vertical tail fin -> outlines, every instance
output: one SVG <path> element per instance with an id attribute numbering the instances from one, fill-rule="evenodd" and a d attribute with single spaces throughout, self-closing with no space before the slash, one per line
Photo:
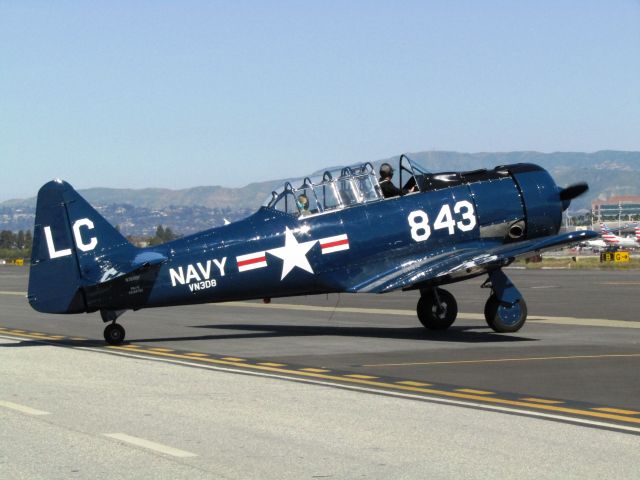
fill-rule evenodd
<path id="1" fill-rule="evenodd" d="M 67 183 L 63 181 L 57 180 L 45 184 L 38 193 L 29 281 L 28 298 L 32 307 L 38 311 L 50 313 L 75 313 L 88 311 L 82 286 L 98 283 L 118 274 L 119 266 L 130 263 L 135 254 L 136 249 Z"/>

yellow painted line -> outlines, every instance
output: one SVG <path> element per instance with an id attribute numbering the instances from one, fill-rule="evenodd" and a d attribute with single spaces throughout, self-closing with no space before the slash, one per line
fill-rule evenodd
<path id="1" fill-rule="evenodd" d="M 351 383 L 395 390 L 414 392 L 452 398 L 476 401 L 483 403 L 526 408 L 612 420 L 628 423 L 640 424 L 640 418 L 631 417 L 602 412 L 528 402 L 520 400 L 511 400 L 498 397 L 491 397 L 453 391 L 441 390 L 434 388 L 417 387 L 406 385 L 401 385 L 379 381 L 355 378 L 274 367 L 270 367 L 253 364 L 243 363 L 221 359 L 204 358 L 197 360 L 201 362 L 267 372 L 328 380 Z M 194 359 L 185 355 L 170 353 L 150 352 L 145 354 L 192 361 Z M 108 346 L 107 349 L 127 351 L 126 347 Z"/>
<path id="2" fill-rule="evenodd" d="M 285 364 L 274 363 L 268 362 L 264 362 L 262 363 L 258 363 L 258 365 L 268 366 L 273 367 L 283 367 L 287 365 Z"/>
<path id="3" fill-rule="evenodd" d="M 638 411 L 627 410 L 614 408 L 604 407 L 600 408 L 593 408 L 593 410 L 599 411 L 624 415 L 640 415 L 640 412 Z"/>
<path id="4" fill-rule="evenodd" d="M 432 386 L 432 384 L 420 382 L 412 381 L 399 381 L 394 383 L 396 383 L 396 384 L 412 386 L 421 387 Z"/>
<path id="5" fill-rule="evenodd" d="M 156 352 L 161 352 L 163 353 L 172 352 L 176 350 L 165 348 L 161 348 L 156 347 L 152 348 L 148 348 L 147 350 L 153 351 Z"/>
<path id="6" fill-rule="evenodd" d="M 532 402 L 551 405 L 562 404 L 566 402 L 556 400 L 544 399 L 537 398 L 533 397 L 527 397 L 525 398 L 524 398 L 519 399 L 525 401 L 529 402 Z"/>
<path id="7" fill-rule="evenodd" d="M 614 354 L 592 355 L 559 356 L 541 357 L 528 357 L 514 358 L 492 359 L 466 360 L 439 361 L 425 362 L 387 363 L 389 364 L 364 364 L 363 367 L 378 367 L 401 366 L 434 365 L 476 364 L 491 363 L 516 362 L 535 361 L 558 360 L 592 359 L 613 358 L 617 358 L 640 357 L 640 353 L 633 353 L 629 354 Z"/>
<path id="8" fill-rule="evenodd" d="M 241 358 L 235 357 L 224 357 L 220 360 L 223 360 L 233 362 L 243 362 L 246 360 Z"/>
<path id="9" fill-rule="evenodd" d="M 330 371 L 330 370 L 318 368 L 303 368 L 299 370 L 301 371 L 315 373 L 325 373 Z"/>
<path id="10" fill-rule="evenodd" d="M 379 378 L 379 377 L 367 375 L 357 374 L 345 374 L 344 377 L 354 378 L 355 379 L 375 379 Z"/>
<path id="11" fill-rule="evenodd" d="M 6 295 L 21 296 L 26 297 L 26 292 L 5 291 L 0 291 L 1 296 L 2 295 Z"/>
<path id="12" fill-rule="evenodd" d="M 288 375 L 293 374 L 297 376 L 352 383 L 396 390 L 414 392 L 452 398 L 476 401 L 488 404 L 504 405 L 514 407 L 521 407 L 590 417 L 620 421 L 628 423 L 640 424 L 640 418 L 621 416 L 621 415 L 567 407 L 563 407 L 516 400 L 505 399 L 498 397 L 491 397 L 433 388 L 416 387 L 407 385 L 401 385 L 379 381 L 346 377 L 342 376 L 288 369 L 276 367 L 270 367 L 227 360 L 205 358 L 197 360 L 206 363 L 228 366 Z M 144 352 L 147 354 L 185 360 L 195 360 L 192 358 L 184 355 L 172 353 Z M 107 349 L 128 351 L 124 347 L 108 346 Z"/>
<path id="13" fill-rule="evenodd" d="M 225 302 L 208 304 L 215 307 L 248 308 L 316 312 L 339 313 L 345 313 L 404 316 L 417 317 L 414 309 L 383 309 L 348 307 L 337 307 L 317 306 L 296 304 L 274 303 L 268 304 L 249 302 Z M 602 327 L 623 328 L 640 329 L 640 321 L 628 321 L 592 318 L 586 319 L 570 317 L 529 316 L 527 320 L 537 323 L 546 324 Z M 476 320 L 480 320 L 484 322 L 484 315 L 480 313 L 459 313 L 457 319 Z"/>
<path id="14" fill-rule="evenodd" d="M 207 354 L 195 352 L 189 352 L 191 353 L 186 353 L 185 355 L 193 357 L 208 357 L 209 355 Z"/>
<path id="15" fill-rule="evenodd" d="M 14 330 L 9 330 L 13 333 L 19 333 L 21 334 L 26 332 L 22 330 L 12 329 Z"/>
<path id="16" fill-rule="evenodd" d="M 579 326 L 596 327 L 619 328 L 640 329 L 640 321 L 630 321 L 601 319 L 583 319 L 571 317 L 544 317 L 532 316 L 527 319 L 537 324 L 547 324 L 564 325 Z"/>
<path id="17" fill-rule="evenodd" d="M 33 334 L 27 333 L 20 331 L 20 332 L 13 330 L 14 331 L 9 331 L 5 332 L 5 334 L 14 335 L 16 335 L 20 337 L 24 337 L 32 339 L 45 340 L 54 340 L 55 338 L 51 336 L 47 336 L 44 334 L 38 333 L 40 334 Z"/>
<path id="18" fill-rule="evenodd" d="M 123 348 L 136 349 L 138 349 L 143 348 L 139 345 L 133 344 L 126 344 L 128 345 L 123 345 Z"/>
<path id="19" fill-rule="evenodd" d="M 494 392 L 487 391 L 472 389 L 468 389 L 464 388 L 462 389 L 455 389 L 455 391 L 465 393 L 480 395 L 493 395 L 496 393 Z"/>

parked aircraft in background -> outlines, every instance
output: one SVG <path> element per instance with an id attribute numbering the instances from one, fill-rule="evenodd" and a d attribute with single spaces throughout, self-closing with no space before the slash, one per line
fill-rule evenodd
<path id="1" fill-rule="evenodd" d="M 636 237 L 622 237 L 614 234 L 608 226 L 604 223 L 601 223 L 601 232 L 602 240 L 609 246 L 621 248 L 634 248 L 632 249 L 640 248 L 640 240 L 638 240 L 639 233 L 640 231 L 640 227 L 636 227 L 635 234 L 636 232 Z"/>
<path id="2" fill-rule="evenodd" d="M 33 308 L 41 312 L 67 314 L 99 311 L 106 327 L 103 335 L 109 344 L 122 344 L 126 331 L 116 320 L 127 310 L 166 306 L 339 292 L 383 293 L 398 290 L 420 290 L 416 316 L 427 329 L 447 329 L 457 317 L 456 298 L 440 286 L 486 274 L 491 292 L 483 311 L 488 325 L 497 332 L 515 332 L 523 326 L 528 313 L 524 298 L 502 270 L 519 257 L 536 256 L 542 251 L 596 238 L 596 232 L 586 231 L 558 234 L 563 214 L 573 199 L 589 188 L 583 183 L 560 189 L 545 169 L 531 164 L 518 164 L 465 172 L 430 173 L 403 154 L 398 161 L 400 196 L 385 199 L 371 164 L 324 173 L 320 179 L 306 178 L 295 186 L 288 182 L 274 193 L 256 213 L 243 220 L 149 248 L 135 248 L 67 183 L 58 179 L 43 185 L 38 194 L 28 298 Z"/>
<path id="3" fill-rule="evenodd" d="M 609 246 L 605 241 L 600 238 L 594 238 L 596 239 L 586 241 L 581 243 L 580 246 L 582 247 L 589 248 L 595 251 L 601 251 L 606 250 Z"/>

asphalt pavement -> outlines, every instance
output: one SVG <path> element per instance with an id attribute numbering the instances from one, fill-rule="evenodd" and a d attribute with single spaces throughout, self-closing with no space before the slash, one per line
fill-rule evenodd
<path id="1" fill-rule="evenodd" d="M 274 299 L 268 306 L 256 301 L 127 312 L 120 320 L 127 330 L 127 343 L 119 349 L 104 348 L 100 315 L 44 315 L 31 310 L 26 300 L 27 269 L 0 266 L 0 334 L 7 343 L 0 345 L 3 386 L 0 395 L 0 413 L 3 417 L 5 454 L 0 452 L 1 478 L 69 478 L 62 464 L 75 466 L 81 479 L 90 467 L 110 478 L 137 478 L 154 455 L 165 459 L 147 472 L 155 478 L 216 478 L 299 478 L 328 476 L 332 478 L 422 478 L 426 471 L 437 478 L 495 476 L 501 467 L 507 476 L 566 478 L 570 475 L 593 478 L 615 471 L 619 477 L 631 478 L 640 430 L 640 297 L 640 271 L 507 270 L 527 300 L 530 320 L 515 334 L 496 334 L 487 327 L 481 315 L 488 292 L 480 288 L 481 278 L 449 286 L 462 312 L 453 327 L 445 332 L 430 332 L 421 327 L 415 315 L 416 292 L 381 295 L 336 295 Z M 198 455 L 178 459 L 128 442 L 132 436 Z M 89 458 L 103 451 L 101 460 L 57 462 L 56 458 L 79 442 Z M 31 458 L 39 451 L 50 470 L 30 470 L 20 461 L 20 452 Z M 3 400 L 45 411 L 52 415 L 34 416 L 2 406 Z M 105 450 L 128 459 L 122 465 L 111 463 Z M 64 406 L 61 423 L 46 423 Z M 60 446 L 52 451 L 35 448 L 50 441 Z M 221 431 L 231 433 L 226 446 L 219 444 Z M 162 411 L 160 425 L 145 417 Z M 606 457 L 617 452 L 622 462 L 609 462 Z M 551 441 L 556 448 L 544 450 L 545 441 Z M 295 429 L 300 421 L 308 436 Z M 275 451 L 258 453 L 266 444 Z M 145 425 L 141 430 L 126 425 Z M 106 437 L 109 432 L 125 436 Z"/>

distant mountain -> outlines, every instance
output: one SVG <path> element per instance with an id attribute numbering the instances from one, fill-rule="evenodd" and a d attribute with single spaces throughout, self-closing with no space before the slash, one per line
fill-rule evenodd
<path id="1" fill-rule="evenodd" d="M 205 186 L 179 190 L 152 188 L 134 189 L 93 188 L 79 191 L 86 199 L 100 210 L 110 222 L 119 225 L 124 234 L 151 234 L 158 224 L 169 226 L 175 231 L 186 234 L 223 224 L 223 218 L 235 220 L 246 216 L 257 209 L 269 195 L 271 191 L 282 186 L 285 180 L 275 180 L 250 184 L 240 188 L 229 188 L 218 186 Z M 571 210 L 590 209 L 591 201 L 597 198 L 608 198 L 614 195 L 640 195 L 640 152 L 602 151 L 591 153 L 569 152 L 544 153 L 532 152 L 465 153 L 438 151 L 408 153 L 410 158 L 432 172 L 445 171 L 464 171 L 522 162 L 539 164 L 550 172 L 558 184 L 562 186 L 581 181 L 589 182 L 590 192 L 572 202 Z M 33 228 L 35 197 L 29 199 L 0 202 L 0 230 L 16 230 Z M 398 156 L 372 162 L 376 170 L 383 161 L 397 162 Z"/>

